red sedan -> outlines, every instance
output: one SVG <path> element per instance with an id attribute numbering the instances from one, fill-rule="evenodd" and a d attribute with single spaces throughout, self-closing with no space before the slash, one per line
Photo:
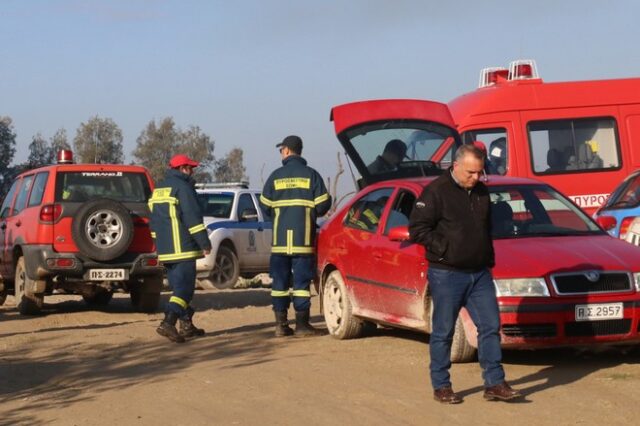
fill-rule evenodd
<path id="1" fill-rule="evenodd" d="M 321 226 L 318 241 L 318 269 L 324 315 L 330 334 L 339 339 L 358 337 L 366 326 L 373 323 L 430 332 L 430 303 L 424 247 L 408 242 L 408 218 L 416 198 L 435 176 L 446 170 L 460 141 L 444 105 L 426 101 L 392 100 L 362 102 L 335 107 L 332 114 L 338 137 L 362 177 L 358 183 L 363 189 Z M 502 345 L 508 348 L 526 348 L 568 345 L 633 343 L 640 341 L 640 250 L 607 234 L 572 202 L 548 185 L 534 180 L 490 176 L 485 180 L 491 192 L 492 227 L 497 262 L 493 272 L 500 307 Z M 464 309 L 458 319 L 452 352 L 452 362 L 468 361 L 475 356 L 477 331 Z M 401 140 L 406 146 L 405 155 L 395 165 L 385 149 L 391 140 Z M 390 162 L 387 168 L 376 167 L 384 160 Z"/>

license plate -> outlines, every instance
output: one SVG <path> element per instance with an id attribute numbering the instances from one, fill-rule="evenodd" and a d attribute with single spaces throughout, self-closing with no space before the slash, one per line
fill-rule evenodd
<path id="1" fill-rule="evenodd" d="M 124 269 L 94 269 L 88 271 L 88 280 L 93 281 L 118 281 L 127 279 L 127 271 Z"/>
<path id="2" fill-rule="evenodd" d="M 606 320 L 611 319 L 619 319 L 623 318 L 623 303 L 612 303 L 608 304 L 597 304 L 575 305 L 575 315 L 576 321 Z"/>

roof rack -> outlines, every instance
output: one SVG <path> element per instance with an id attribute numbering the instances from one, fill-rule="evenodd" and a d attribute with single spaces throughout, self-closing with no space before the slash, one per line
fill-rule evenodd
<path id="1" fill-rule="evenodd" d="M 227 188 L 236 188 L 241 187 L 239 188 L 249 189 L 249 182 L 245 181 L 240 181 L 238 182 L 226 182 L 204 183 L 196 183 L 195 187 L 198 189 L 206 189 Z"/>

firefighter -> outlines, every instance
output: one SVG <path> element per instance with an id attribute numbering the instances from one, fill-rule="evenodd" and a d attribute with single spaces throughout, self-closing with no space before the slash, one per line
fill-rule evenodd
<path id="1" fill-rule="evenodd" d="M 276 321 L 275 336 L 280 337 L 292 335 L 294 331 L 288 325 L 287 313 L 292 295 L 296 319 L 295 336 L 307 336 L 321 334 L 309 324 L 310 312 L 310 283 L 315 274 L 315 253 L 316 219 L 328 212 L 331 205 L 331 199 L 319 173 L 307 165 L 306 161 L 302 156 L 302 139 L 297 136 L 287 136 L 282 142 L 276 145 L 280 152 L 283 165 L 272 173 L 266 181 L 260 200 L 266 212 L 273 219 L 273 229 L 272 250 L 270 260 L 270 273 L 273 279 L 272 288 L 272 303 Z M 289 288 L 292 279 L 293 290 L 290 296 Z"/>
<path id="2" fill-rule="evenodd" d="M 166 306 L 165 317 L 157 329 L 158 334 L 166 337 L 173 342 L 182 343 L 186 338 L 204 335 L 204 330 L 196 327 L 192 320 L 195 311 L 190 305 L 195 290 L 196 268 L 196 259 L 210 252 L 211 246 L 197 199 L 192 176 L 194 168 L 200 164 L 181 153 L 170 159 L 169 167 L 164 180 L 157 185 L 149 202 L 151 213 L 151 229 L 156 245 L 159 261 L 163 263 L 167 272 L 167 277 L 173 293 Z M 176 329 L 176 323 L 179 319 L 181 328 Z"/>

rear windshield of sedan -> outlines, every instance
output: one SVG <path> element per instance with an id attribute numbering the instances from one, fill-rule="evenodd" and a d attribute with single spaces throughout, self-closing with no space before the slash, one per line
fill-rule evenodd
<path id="1" fill-rule="evenodd" d="M 523 185 L 521 186 L 501 186 L 489 187 L 491 200 L 492 236 L 496 238 L 506 238 L 571 235 L 599 234 L 604 233 L 586 214 L 565 197 L 547 185 Z"/>
<path id="2" fill-rule="evenodd" d="M 152 193 L 145 173 L 125 172 L 59 172 L 56 177 L 56 185 L 55 198 L 56 202 L 82 202 L 99 198 L 107 198 L 121 202 L 146 202 Z"/>
<path id="3" fill-rule="evenodd" d="M 204 216 L 220 218 L 230 218 L 234 199 L 234 193 L 199 193 L 197 195 L 201 210 Z"/>

